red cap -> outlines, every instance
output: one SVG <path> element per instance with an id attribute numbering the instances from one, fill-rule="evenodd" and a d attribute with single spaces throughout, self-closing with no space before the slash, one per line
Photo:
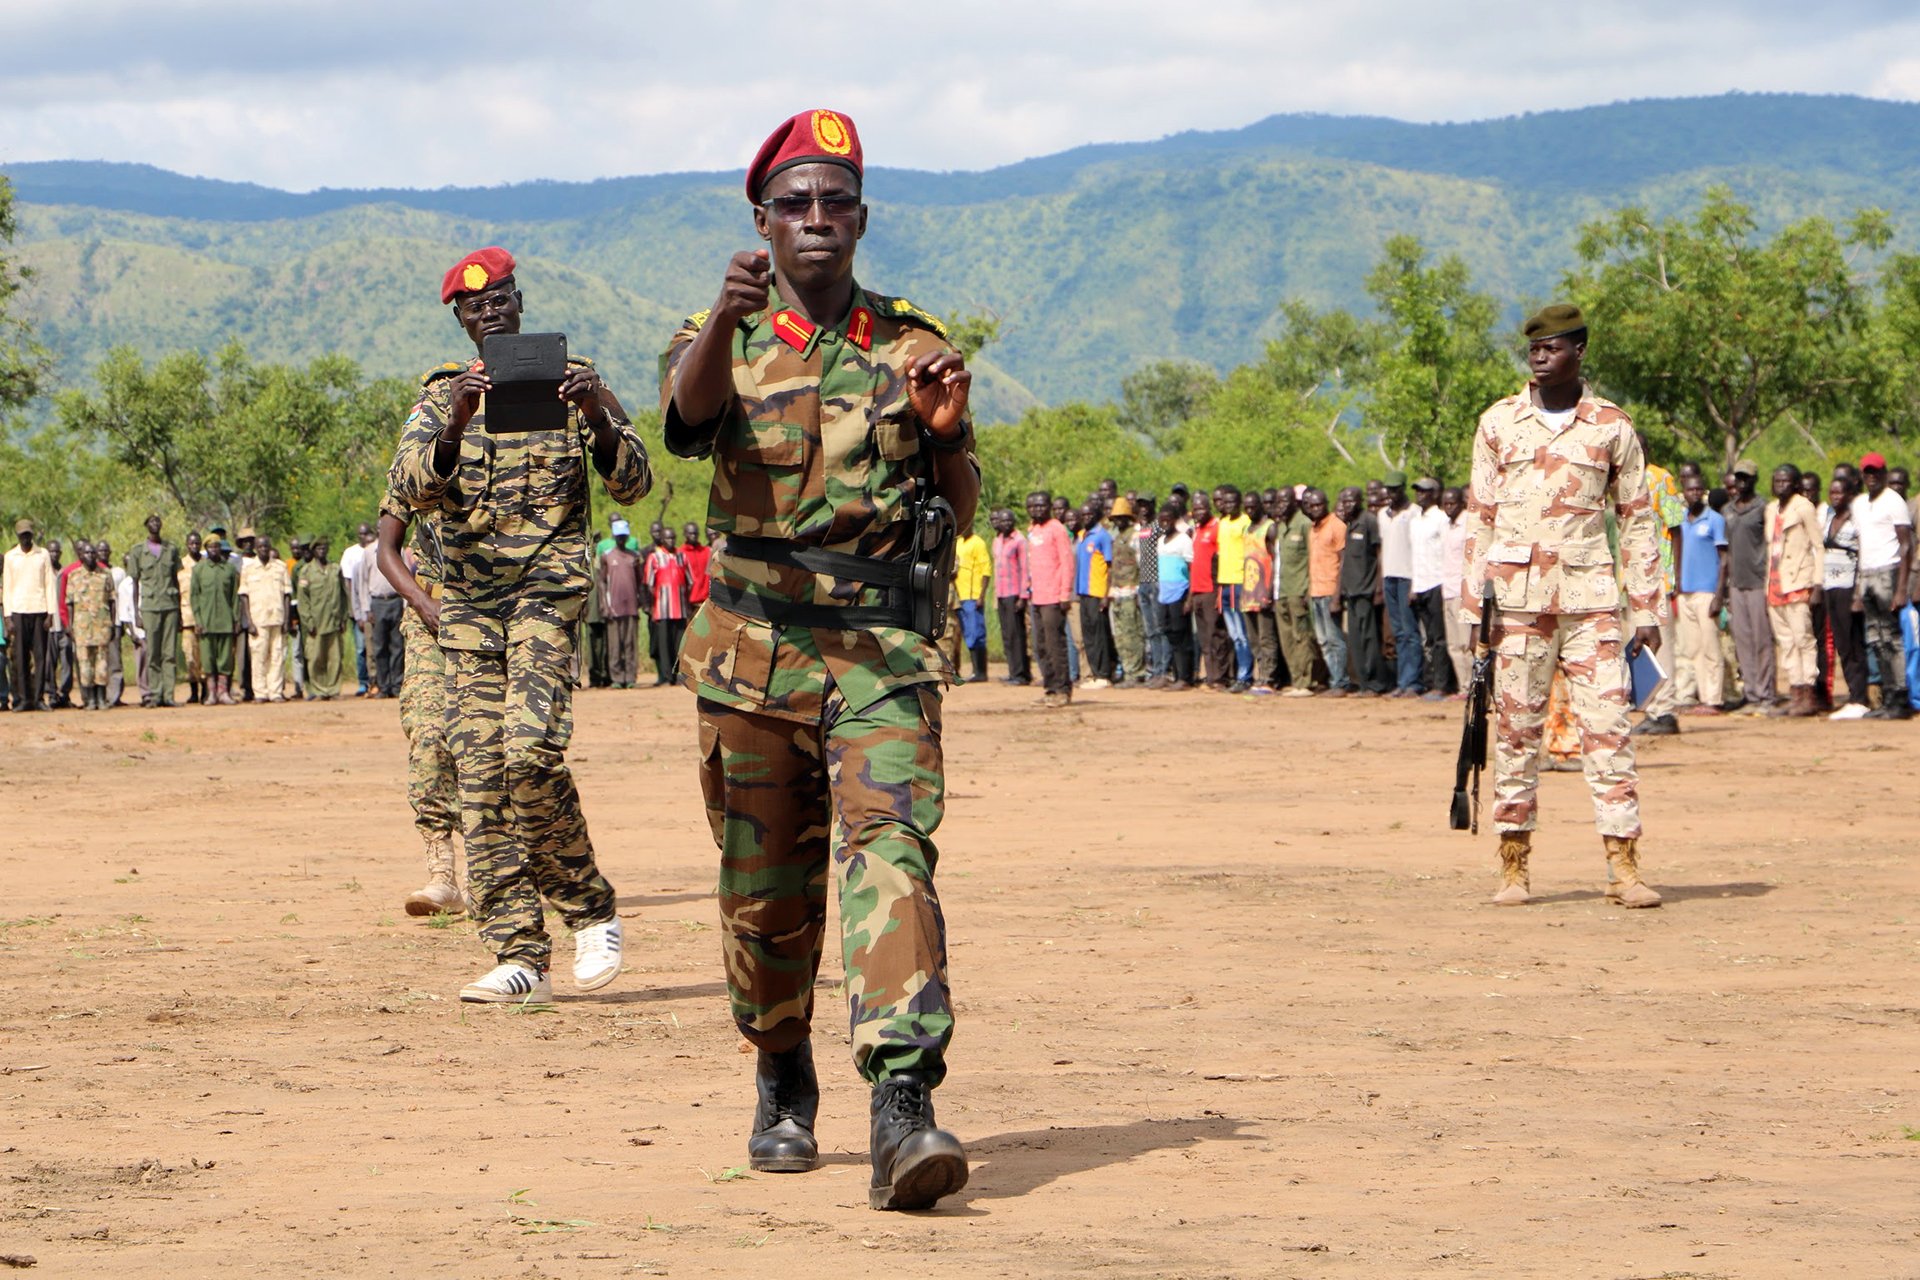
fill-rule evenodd
<path id="1" fill-rule="evenodd" d="M 1886 460 L 1883 455 L 1877 452 L 1871 452 L 1862 456 L 1859 463 L 1860 469 L 1865 470 L 1870 469 L 1885 470 L 1887 466 Z"/>
<path id="2" fill-rule="evenodd" d="M 843 165 L 859 179 L 863 174 L 861 145 L 853 122 L 842 113 L 820 109 L 797 114 L 781 125 L 766 139 L 746 173 L 746 192 L 751 203 L 759 203 L 765 183 L 777 173 L 799 164 L 822 162 Z"/>
<path id="3" fill-rule="evenodd" d="M 512 276 L 516 265 L 512 255 L 499 246 L 490 246 L 472 252 L 453 266 L 444 276 L 441 294 L 443 304 L 450 303 L 458 293 L 478 291 Z"/>

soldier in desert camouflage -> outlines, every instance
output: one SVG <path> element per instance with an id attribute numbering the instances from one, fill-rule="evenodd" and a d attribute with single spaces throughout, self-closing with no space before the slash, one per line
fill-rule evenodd
<path id="1" fill-rule="evenodd" d="M 725 540 L 712 562 L 711 596 L 686 633 L 680 669 L 698 693 L 700 769 L 709 818 L 719 850 L 724 955 L 735 1023 L 757 1051 L 758 1102 L 748 1147 L 754 1169 L 790 1173 L 815 1168 L 818 1094 L 810 1037 L 830 863 L 838 885 L 854 1062 L 871 1086 L 871 1205 L 885 1209 L 923 1209 L 965 1185 L 968 1167 L 959 1141 L 935 1126 L 930 1091 L 942 1081 L 953 1018 L 947 990 L 944 922 L 933 882 L 944 797 L 940 691 L 954 675 L 930 639 L 912 630 L 879 580 L 906 571 L 914 501 L 930 492 L 951 502 L 962 530 L 971 525 L 980 487 L 966 406 L 970 377 L 939 323 L 907 302 L 864 291 L 853 278 L 855 247 L 866 226 L 860 147 L 850 120 L 829 110 L 797 114 L 766 140 L 746 177 L 756 229 L 771 249 L 735 254 L 714 307 L 687 320 L 662 359 L 662 409 L 667 446 L 680 456 L 714 459 L 708 526 Z"/>
<path id="2" fill-rule="evenodd" d="M 466 900 L 455 872 L 456 855 L 453 837 L 460 818 L 456 770 L 447 737 L 448 667 L 438 641 L 440 580 L 439 555 L 430 528 L 431 515 L 420 515 L 411 561 L 403 555 L 402 544 L 416 516 L 390 490 L 383 499 L 376 531 L 376 564 L 408 606 L 401 623 L 404 659 L 398 704 L 402 729 L 409 743 L 408 797 L 423 844 L 428 871 L 428 884 L 408 895 L 404 906 L 409 915 L 461 914 Z"/>
<path id="3" fill-rule="evenodd" d="M 1484 589 L 1494 595 L 1495 826 L 1499 832 L 1503 883 L 1493 902 L 1521 906 L 1530 900 L 1529 859 L 1536 815 L 1539 741 L 1556 665 L 1567 679 L 1571 713 L 1579 731 L 1582 761 L 1609 867 L 1608 898 L 1629 907 L 1657 907 L 1662 899 L 1640 879 L 1636 848 L 1641 829 L 1633 748 L 1629 735 L 1627 662 L 1639 644 L 1658 651 L 1663 598 L 1656 529 L 1642 446 L 1625 411 L 1594 394 L 1580 376 L 1588 331 L 1579 309 L 1558 303 L 1531 317 L 1524 329 L 1533 379 L 1525 390 L 1498 402 L 1483 414 L 1474 439 L 1466 564 L 1460 607 L 1477 627 Z M 1606 512 L 1617 515 L 1620 577 L 1607 541 Z M 1622 625 L 1622 580 L 1629 618 Z"/>
<path id="4" fill-rule="evenodd" d="M 495 434 L 485 430 L 485 396 L 491 384 L 479 359 L 430 370 L 403 433 L 389 477 L 390 493 L 413 511 L 429 515 L 443 556 L 437 635 L 450 670 L 449 748 L 458 766 L 470 890 L 481 933 L 499 960 L 496 968 L 461 991 L 469 1002 L 545 1002 L 552 940 L 543 925 L 542 898 L 554 905 L 575 935 L 574 979 L 581 991 L 599 989 L 620 973 L 622 941 L 613 888 L 599 871 L 565 753 L 571 734 L 573 637 L 592 585 L 587 539 L 588 467 L 599 473 L 613 501 L 626 506 L 642 498 L 652 485 L 648 455 L 624 410 L 588 360 L 573 355 L 557 394 L 571 405 L 564 428 Z M 478 351 L 487 335 L 519 332 L 523 302 L 511 254 L 492 246 L 464 257 L 443 278 L 442 297 Z"/>

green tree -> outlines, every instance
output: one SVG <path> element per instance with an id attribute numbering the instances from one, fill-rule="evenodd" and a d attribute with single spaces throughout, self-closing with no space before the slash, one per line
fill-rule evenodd
<path id="1" fill-rule="evenodd" d="M 1341 308 L 1318 311 L 1299 301 L 1282 303 L 1282 335 L 1268 343 L 1262 360 L 1231 370 L 1179 437 L 1173 465 L 1191 483 L 1209 485 L 1228 480 L 1243 487 L 1299 482 L 1334 483 L 1341 477 L 1359 478 L 1356 406 L 1362 402 L 1386 334 L 1382 325 L 1361 320 Z"/>
<path id="2" fill-rule="evenodd" d="M 1858 213 L 1844 235 L 1823 217 L 1791 223 L 1769 240 L 1759 238 L 1754 213 L 1723 187 L 1713 187 L 1692 219 L 1653 220 L 1642 208 L 1624 208 L 1583 228 L 1578 244 L 1580 266 L 1566 274 L 1566 288 L 1587 314 L 1595 335 L 1593 377 L 1614 396 L 1659 410 L 1681 439 L 1729 468 L 1772 428 L 1791 423 L 1816 444 L 1815 423 L 1859 411 L 1866 382 L 1863 360 L 1871 310 L 1871 291 L 1856 274 L 1854 258 L 1883 248 L 1891 235 L 1886 214 L 1870 210 Z"/>
<path id="3" fill-rule="evenodd" d="M 1121 425 L 1165 453 L 1175 449 L 1181 432 L 1191 418 L 1202 411 L 1220 384 L 1220 377 L 1211 367 L 1197 361 L 1161 359 L 1143 365 L 1123 380 L 1118 415 Z"/>
<path id="4" fill-rule="evenodd" d="M 1122 488 L 1139 487 L 1165 493 L 1166 467 L 1136 436 L 1121 426 L 1115 408 L 1072 403 L 1061 406 L 1031 409 L 1016 423 L 992 425 L 978 429 L 978 450 L 983 472 L 983 489 L 977 526 L 984 529 L 987 510 L 996 505 L 1022 510 L 1027 492 L 1045 488 L 1080 503 L 1105 477 L 1119 478 Z"/>
<path id="5" fill-rule="evenodd" d="M 48 363 L 48 354 L 34 339 L 29 322 L 16 312 L 16 298 L 30 274 L 8 256 L 0 252 L 0 426 L 9 426 L 12 414 L 29 403 L 38 394 Z M 16 233 L 11 184 L 0 175 L 0 249 L 10 246 Z"/>
<path id="6" fill-rule="evenodd" d="M 1453 254 L 1429 266 L 1427 251 L 1416 238 L 1393 236 L 1365 284 L 1386 319 L 1390 336 L 1377 361 L 1366 418 L 1381 459 L 1389 465 L 1443 476 L 1464 477 L 1470 464 L 1472 439 L 1480 414 L 1494 401 L 1511 392 L 1516 376 L 1512 356 L 1493 335 L 1500 309 L 1489 295 L 1474 290 L 1465 261 Z"/>
<path id="7" fill-rule="evenodd" d="M 985 347 L 999 340 L 1002 333 L 1002 319 L 997 313 L 983 308 L 967 313 L 955 313 L 944 321 L 949 340 L 970 364 Z"/>
<path id="8" fill-rule="evenodd" d="M 164 491 L 189 521 L 287 530 L 303 497 L 330 514 L 315 531 L 332 531 L 373 517 L 409 393 L 399 380 L 364 382 L 354 362 L 338 356 L 323 357 L 306 367 L 255 364 L 237 342 L 231 342 L 210 362 L 197 351 L 173 352 L 151 366 L 129 347 L 112 350 L 95 371 L 96 389 L 64 391 L 56 400 L 57 430 L 72 447 L 97 449 L 138 478 Z"/>

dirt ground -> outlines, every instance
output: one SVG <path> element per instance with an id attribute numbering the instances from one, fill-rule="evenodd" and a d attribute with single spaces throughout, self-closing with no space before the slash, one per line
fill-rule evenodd
<path id="1" fill-rule="evenodd" d="M 400 902 L 423 874 L 403 795 L 404 747 L 391 702 L 0 717 L 0 965 L 0 1254 L 36 1256 L 41 1275 L 847 1276 L 1384 1277 L 1920 1276 L 1920 867 L 1915 852 L 1914 729 L 1901 725 L 1712 721 L 1642 749 L 1647 868 L 1667 907 L 1629 914 L 1600 899 L 1603 864 L 1580 777 L 1547 776 L 1532 909 L 1491 909 L 1493 840 L 1444 830 L 1458 706 L 1110 692 L 1043 714 L 1029 692 L 994 685 L 950 693 L 943 888 L 959 1026 L 939 1114 L 970 1146 L 972 1185 L 931 1215 L 877 1214 L 866 1207 L 866 1092 L 848 1063 L 837 991 L 822 991 L 823 1169 L 806 1176 L 742 1176 L 752 1063 L 732 1031 L 720 978 L 711 845 L 694 780 L 691 696 L 679 690 L 583 694 L 572 756 L 603 866 L 620 890 L 629 968 L 609 990 L 575 999 L 562 964 L 550 1013 L 461 1006 L 453 993 L 490 964 L 470 929 L 407 918 Z"/>

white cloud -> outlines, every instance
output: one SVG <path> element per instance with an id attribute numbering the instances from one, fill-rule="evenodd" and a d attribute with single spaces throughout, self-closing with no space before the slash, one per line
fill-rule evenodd
<path id="1" fill-rule="evenodd" d="M 988 0 L 936 12 L 914 7 L 771 6 L 739 0 L 677 6 L 586 0 L 547 13 L 507 0 L 395 4 L 388 0 L 74 0 L 29 6 L 0 5 L 0 48 L 8 49 L 9 74 L 0 80 L 0 160 L 107 158 L 283 187 L 469 184 L 742 166 L 771 126 L 797 109 L 831 104 L 855 116 L 872 162 L 901 168 L 982 168 L 1089 142 L 1152 138 L 1191 128 L 1230 128 L 1286 111 L 1388 115 L 1415 120 L 1469 119 L 1646 96 L 1686 96 L 1734 89 L 1920 95 L 1920 15 L 1893 0 L 1706 0 L 1687 7 L 1654 0 L 1526 8 L 1485 0 L 1154 3 L 1143 0 Z"/>

